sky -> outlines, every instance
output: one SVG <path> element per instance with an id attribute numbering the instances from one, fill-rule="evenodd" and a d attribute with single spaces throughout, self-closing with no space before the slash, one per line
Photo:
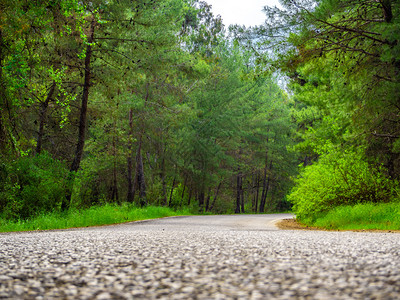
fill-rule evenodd
<path id="1" fill-rule="evenodd" d="M 261 9 L 265 6 L 276 6 L 280 7 L 278 0 L 205 0 L 207 3 L 212 5 L 214 15 L 221 15 L 223 22 L 227 27 L 232 24 L 237 24 L 249 26 L 259 25 L 263 23 L 265 19 L 265 16 Z"/>

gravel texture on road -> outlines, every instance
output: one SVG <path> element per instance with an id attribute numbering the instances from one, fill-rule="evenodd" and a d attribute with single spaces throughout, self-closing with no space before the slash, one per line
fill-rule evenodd
<path id="1" fill-rule="evenodd" d="M 400 233 L 332 232 L 312 231 L 279 230 L 273 225 L 276 220 L 289 217 L 286 215 L 242 215 L 238 216 L 200 216 L 171 218 L 113 226 L 59 231 L 0 234 L 0 299 L 400 299 Z"/>

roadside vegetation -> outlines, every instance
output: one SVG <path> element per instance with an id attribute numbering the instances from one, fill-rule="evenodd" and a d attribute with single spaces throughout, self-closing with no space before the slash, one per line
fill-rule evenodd
<path id="1" fill-rule="evenodd" d="M 370 203 L 364 204 L 359 204 L 351 206 L 341 206 L 334 209 L 325 214 L 320 216 L 313 222 L 307 223 L 311 226 L 328 229 L 337 230 L 400 230 L 400 204 L 398 201 L 393 203 L 374 204 Z"/>
<path id="2" fill-rule="evenodd" d="M 398 221 L 400 216 L 398 196 L 400 191 L 398 182 L 385 174 L 384 168 L 376 167 L 367 160 L 361 149 L 338 153 L 332 152 L 320 156 L 318 162 L 306 167 L 301 171 L 301 175 L 295 180 L 296 184 L 287 198 L 293 203 L 293 209 L 300 223 L 310 226 L 315 226 L 332 229 L 356 229 L 367 225 L 368 229 L 381 229 L 388 226 L 392 229 L 400 229 Z"/>
<path id="3" fill-rule="evenodd" d="M 188 209 L 176 210 L 166 207 L 159 207 L 149 206 L 145 208 L 139 208 L 132 205 L 118 205 L 107 204 L 100 206 L 95 206 L 85 209 L 80 210 L 76 209 L 71 209 L 66 212 L 57 212 L 40 214 L 33 218 L 29 219 L 14 221 L 6 220 L 3 218 L 0 219 L 0 232 L 27 231 L 41 230 L 62 229 L 81 227 L 86 227 L 117 224 L 136 221 L 176 216 L 192 215 Z"/>
<path id="4" fill-rule="evenodd" d="M 375 2 L 350 0 L 318 1 L 295 0 L 282 2 L 285 9 L 267 8 L 267 31 L 260 30 L 260 35 L 265 37 L 264 44 L 279 50 L 271 63 L 290 78 L 288 86 L 293 93 L 295 108 L 292 115 L 297 125 L 297 142 L 293 148 L 303 159 L 299 169 L 299 174 L 294 180 L 294 186 L 286 197 L 293 205 L 293 210 L 299 222 L 306 225 L 332 229 L 399 229 L 400 127 L 400 108 L 398 104 L 400 97 L 400 62 L 399 57 L 400 3 L 396 1 L 379 1 Z M 279 37 L 270 39 L 274 35 Z"/>

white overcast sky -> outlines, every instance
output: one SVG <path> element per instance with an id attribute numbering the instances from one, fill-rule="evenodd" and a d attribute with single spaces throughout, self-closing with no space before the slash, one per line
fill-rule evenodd
<path id="1" fill-rule="evenodd" d="M 215 15 L 221 15 L 223 22 L 227 27 L 232 24 L 238 24 L 248 26 L 260 25 L 264 22 L 265 18 L 265 14 L 261 11 L 264 6 L 276 6 L 280 7 L 279 0 L 205 0 L 207 3 L 212 5 L 212 10 Z"/>

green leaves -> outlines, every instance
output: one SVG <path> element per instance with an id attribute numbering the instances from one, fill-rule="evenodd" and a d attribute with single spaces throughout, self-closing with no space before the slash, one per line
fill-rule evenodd
<path id="1" fill-rule="evenodd" d="M 47 153 L 33 157 L 25 157 L 11 163 L 3 165 L 2 170 L 3 177 L 1 180 L 3 188 L 0 191 L 0 209 L 4 218 L 16 220 L 21 219 L 26 219 L 42 213 L 57 211 L 60 209 L 61 202 L 68 187 L 68 173 L 65 163 L 52 159 Z"/>
<path id="2" fill-rule="evenodd" d="M 368 163 L 362 149 L 357 150 L 351 150 L 340 153 L 336 151 L 321 155 L 318 161 L 312 165 L 305 167 L 296 181 L 296 185 L 288 196 L 288 199 L 294 204 L 293 209 L 299 219 L 309 222 L 314 220 L 322 214 L 338 206 L 345 205 L 354 205 L 359 203 L 382 202 L 388 202 L 392 200 L 399 182 L 390 179 L 384 174 L 384 170 L 380 167 L 376 167 Z"/>

